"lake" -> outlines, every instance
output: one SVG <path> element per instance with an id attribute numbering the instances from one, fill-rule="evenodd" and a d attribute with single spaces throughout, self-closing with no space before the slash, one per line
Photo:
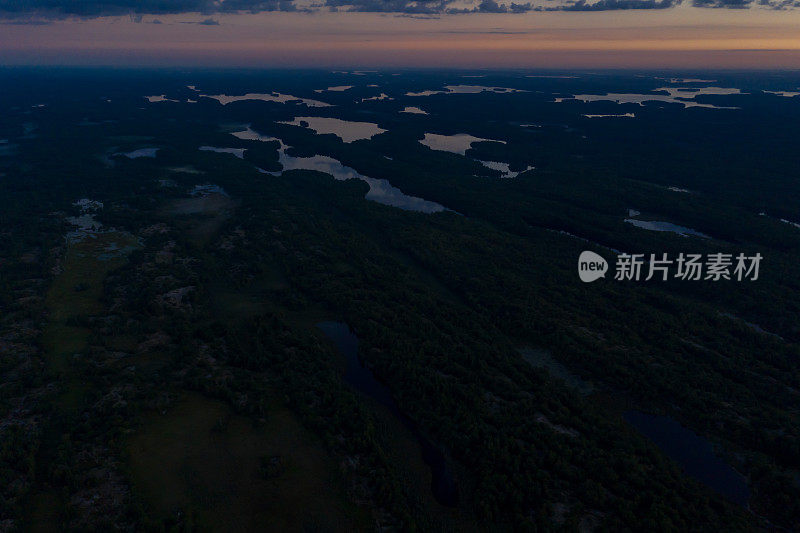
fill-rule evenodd
<path id="1" fill-rule="evenodd" d="M 652 231 L 667 232 L 672 232 L 682 236 L 692 235 L 702 238 L 710 238 L 708 235 L 693 229 L 677 225 L 669 222 L 657 221 L 648 221 L 626 218 L 624 221 L 640 228 Z"/>
<path id="2" fill-rule="evenodd" d="M 490 169 L 495 170 L 501 173 L 500 178 L 507 179 L 516 177 L 520 174 L 534 169 L 535 167 L 529 165 L 527 168 L 521 171 L 511 171 L 509 163 L 493 161 L 478 160 L 481 164 Z"/>
<path id="3" fill-rule="evenodd" d="M 210 151 L 218 153 L 225 153 L 233 155 L 239 159 L 243 159 L 244 157 L 245 148 L 228 148 L 208 146 L 203 146 L 199 147 L 199 151 Z"/>
<path id="4" fill-rule="evenodd" d="M 313 99 L 297 97 L 292 95 L 274 92 L 272 93 L 249 93 L 239 96 L 234 96 L 223 94 L 211 95 L 201 94 L 198 96 L 217 100 L 220 104 L 225 105 L 235 102 L 253 100 L 286 104 L 287 103 L 296 103 L 303 104 L 309 107 L 330 107 L 331 104 Z"/>
<path id="5" fill-rule="evenodd" d="M 462 155 L 466 155 L 466 151 L 470 149 L 473 143 L 478 142 L 495 142 L 505 144 L 505 141 L 480 138 L 467 134 L 444 135 L 431 133 L 425 133 L 423 139 L 418 142 L 431 149 L 441 151 L 445 151 Z"/>
<path id="6" fill-rule="evenodd" d="M 311 157 L 294 157 L 287 153 L 288 146 L 280 139 L 274 137 L 261 135 L 248 126 L 245 130 L 231 133 L 236 137 L 245 140 L 255 140 L 263 142 L 279 142 L 279 161 L 282 167 L 282 172 L 269 172 L 261 170 L 261 172 L 276 175 L 289 170 L 311 170 L 329 174 L 338 180 L 359 179 L 369 184 L 369 190 L 365 197 L 372 201 L 406 210 L 432 213 L 447 210 L 440 204 L 417 197 L 407 195 L 384 179 L 378 179 L 365 176 L 353 169 L 344 165 L 340 161 L 328 156 L 315 155 Z"/>
<path id="7" fill-rule="evenodd" d="M 444 90 L 428 90 L 416 92 L 407 92 L 405 96 L 430 96 L 440 94 L 478 94 L 484 92 L 488 92 L 502 94 L 528 92 L 524 90 L 505 87 L 494 87 L 475 85 L 449 85 L 444 87 Z"/>
<path id="8" fill-rule="evenodd" d="M 279 123 L 312 129 L 316 134 L 333 134 L 337 136 L 345 143 L 349 143 L 359 140 L 369 139 L 386 131 L 373 123 L 349 121 L 335 118 L 302 116 L 294 118 L 292 121 L 282 121 Z"/>
<path id="9" fill-rule="evenodd" d="M 617 93 L 608 93 L 604 95 L 582 94 L 576 94 L 570 97 L 559 97 L 553 100 L 557 103 L 573 100 L 578 100 L 586 103 L 590 102 L 611 101 L 618 104 L 631 103 L 642 105 L 646 102 L 656 101 L 681 104 L 685 107 L 697 107 L 717 109 L 739 109 L 735 107 L 724 107 L 695 101 L 696 96 L 709 95 L 729 95 L 744 94 L 737 88 L 707 87 L 688 88 L 678 87 L 661 87 L 654 90 L 669 93 L 665 94 Z"/>

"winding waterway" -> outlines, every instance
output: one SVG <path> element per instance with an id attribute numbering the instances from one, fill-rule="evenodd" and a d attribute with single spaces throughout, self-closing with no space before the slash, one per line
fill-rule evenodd
<path id="1" fill-rule="evenodd" d="M 358 339 L 345 322 L 325 321 L 316 325 L 333 343 L 336 347 L 347 358 L 347 367 L 344 379 L 356 391 L 371 398 L 385 407 L 410 431 L 418 442 L 423 460 L 429 467 L 432 475 L 431 488 L 434 497 L 440 504 L 451 507 L 458 505 L 458 491 L 454 476 L 448 467 L 444 454 L 422 434 L 416 424 L 400 410 L 387 388 L 375 378 L 372 372 L 362 364 L 358 356 Z"/>

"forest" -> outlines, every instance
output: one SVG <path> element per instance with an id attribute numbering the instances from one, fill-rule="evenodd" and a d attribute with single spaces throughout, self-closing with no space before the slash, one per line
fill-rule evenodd
<path id="1" fill-rule="evenodd" d="M 553 99 L 588 93 L 659 91 L 662 73 L 603 73 L 569 78 L 532 78 L 516 72 L 486 72 L 480 85 L 518 88 L 515 93 L 407 95 L 463 82 L 464 72 L 334 73 L 319 71 L 143 71 L 4 69 L 0 74 L 5 91 L 0 137 L 10 148 L 0 154 L 0 518 L 7 529 L 202 531 L 228 526 L 243 530 L 550 531 L 745 531 L 800 528 L 800 308 L 800 157 L 796 145 L 800 100 L 764 93 L 799 81 L 782 72 L 755 80 L 742 73 L 713 73 L 718 85 L 740 87 L 746 94 L 701 96 L 696 99 L 735 110 Z M 575 266 L 583 249 L 613 260 L 615 253 L 759 253 L 764 257 L 758 281 L 600 281 L 581 284 Z M 627 421 L 631 411 L 667 417 L 702 438 L 737 475 L 749 495 L 744 506 L 687 473 L 685 467 Z M 312 169 L 284 169 L 283 161 L 319 155 L 447 209 L 430 214 L 371 201 L 371 184 Z M 388 390 L 402 417 L 346 383 L 344 356 L 317 325 L 325 320 L 345 323 L 358 340 L 358 361 Z M 285 123 L 306 115 L 373 123 L 387 132 L 353 142 Z M 458 488 L 457 502 L 437 502 L 419 442 L 422 437 L 442 454 Z M 207 95 L 273 92 L 328 102 L 329 108 L 255 99 L 224 104 Z M 427 134 L 468 134 L 481 138 L 462 154 L 430 149 L 419 141 Z M 703 238 L 635 227 L 630 210 L 641 220 L 674 222 L 710 236 Z M 500 161 L 521 174 L 506 180 L 479 161 Z M 248 127 L 270 141 L 231 135 Z M 315 92 L 345 82 L 354 87 L 344 92 Z M 584 115 L 628 113 L 636 118 L 588 118 Z M 428 115 L 398 113 L 407 106 L 421 106 Z M 245 150 L 238 153 L 197 149 L 202 146 Z M 392 98 L 365 102 L 378 89 Z M 153 148 L 152 157 L 124 155 Z"/>

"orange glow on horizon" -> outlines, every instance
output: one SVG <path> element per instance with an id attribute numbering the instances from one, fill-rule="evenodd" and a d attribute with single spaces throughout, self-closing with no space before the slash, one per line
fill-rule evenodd
<path id="1" fill-rule="evenodd" d="M 705 10 L 694 8 L 677 8 L 664 11 L 547 12 L 518 15 L 446 15 L 436 19 L 414 19 L 374 13 L 275 13 L 218 16 L 219 26 L 196 25 L 200 14 L 159 17 L 163 24 L 135 23 L 123 17 L 58 21 L 48 25 L 0 25 L 0 64 L 82 64 L 299 67 L 314 66 L 440 67 L 621 68 L 800 68 L 800 12 L 760 10 Z"/>

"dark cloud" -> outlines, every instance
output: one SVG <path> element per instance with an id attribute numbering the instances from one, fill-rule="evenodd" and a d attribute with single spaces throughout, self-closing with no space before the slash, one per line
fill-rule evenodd
<path id="1" fill-rule="evenodd" d="M 0 0 L 0 18 L 19 18 L 34 15 L 48 18 L 112 16 L 133 14 L 137 16 L 144 14 L 161 15 L 197 12 L 206 14 L 219 13 L 279 11 L 295 11 L 293 0 L 88 0 Z"/>
<path id="2" fill-rule="evenodd" d="M 49 20 L 68 17 L 91 17 L 107 15 L 130 15 L 133 22 L 141 21 L 141 15 L 161 15 L 187 13 L 200 13 L 207 16 L 229 13 L 251 13 L 275 11 L 297 11 L 294 0 L 0 0 L 0 19 L 23 21 L 18 23 L 27 24 L 29 20 Z M 567 0 L 566 4 L 559 5 L 555 2 L 545 7 L 524 3 L 506 2 L 502 0 L 476 0 L 476 7 L 456 8 L 452 6 L 454 0 L 323 0 L 320 4 L 313 6 L 311 10 L 374 12 L 424 16 L 433 16 L 448 13 L 521 13 L 541 10 L 594 11 L 645 9 L 665 9 L 680 4 L 683 0 Z M 747 8 L 756 3 L 776 9 L 787 9 L 800 7 L 800 0 L 685 0 L 698 7 L 715 8 Z M 209 26 L 215 22 L 206 22 Z"/>
<path id="3" fill-rule="evenodd" d="M 760 4 L 766 6 L 770 7 L 777 10 L 782 10 L 796 8 L 800 8 L 800 0 L 761 0 Z"/>
<path id="4" fill-rule="evenodd" d="M 579 0 L 573 3 L 573 4 L 553 9 L 567 11 L 596 11 L 619 10 L 646 9 L 665 9 L 673 7 L 681 3 L 681 0 L 599 0 L 596 2 L 586 2 L 586 0 Z"/>
<path id="5" fill-rule="evenodd" d="M 248 12 L 252 13 L 268 11 L 296 11 L 297 9 L 292 0 L 231 0 L 213 1 L 210 2 L 217 8 L 210 11 L 223 13 L 230 12 Z"/>
<path id="6" fill-rule="evenodd" d="M 750 7 L 752 3 L 752 0 L 693 0 L 692 5 L 697 7 L 714 8 L 746 9 Z"/>
<path id="7" fill-rule="evenodd" d="M 760 0 L 760 5 L 766 6 L 776 10 L 782 10 L 796 8 L 800 8 L 800 0 Z"/>
<path id="8" fill-rule="evenodd" d="M 208 18 L 204 20 L 197 23 L 197 24 L 201 25 L 212 26 L 218 26 L 220 23 L 218 21 L 211 18 Z"/>
<path id="9" fill-rule="evenodd" d="M 484 0 L 478 5 L 477 11 L 483 13 L 504 13 L 508 11 L 507 6 L 498 4 L 495 0 Z"/>
<path id="10" fill-rule="evenodd" d="M 445 12 L 446 4 L 446 0 L 419 0 L 415 1 L 403 0 L 326 0 L 325 5 L 336 10 L 343 8 L 350 11 L 365 12 L 376 12 L 399 13 L 418 15 L 435 15 Z"/>
<path id="11" fill-rule="evenodd" d="M 534 10 L 536 9 L 530 3 L 522 4 L 513 3 L 507 4 L 500 4 L 495 0 L 482 0 L 478 6 L 472 9 L 460 8 L 450 8 L 446 9 L 446 13 L 452 14 L 475 13 L 522 13 Z"/>
<path id="12" fill-rule="evenodd" d="M 519 4 L 512 2 L 509 7 L 509 11 L 513 13 L 522 13 L 536 9 L 529 3 L 523 4 Z"/>

